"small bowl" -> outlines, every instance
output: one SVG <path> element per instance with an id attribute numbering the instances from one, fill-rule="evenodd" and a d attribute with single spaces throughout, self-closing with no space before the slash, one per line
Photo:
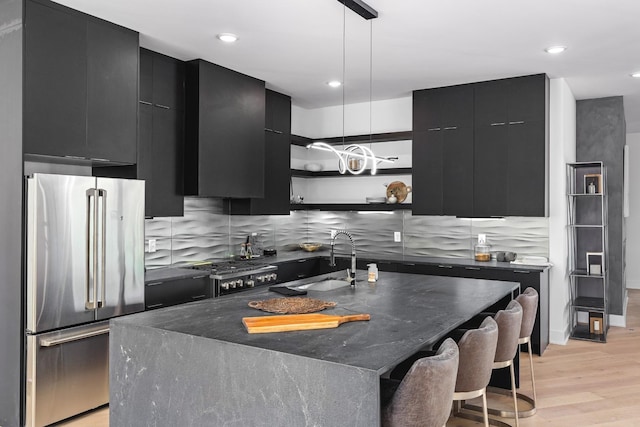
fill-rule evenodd
<path id="1" fill-rule="evenodd" d="M 304 165 L 304 169 L 311 172 L 317 172 L 322 171 L 323 167 L 321 164 L 317 163 L 308 163 Z"/>
<path id="2" fill-rule="evenodd" d="M 322 245 L 321 243 L 305 242 L 299 244 L 300 248 L 308 252 L 313 252 L 319 249 Z"/>

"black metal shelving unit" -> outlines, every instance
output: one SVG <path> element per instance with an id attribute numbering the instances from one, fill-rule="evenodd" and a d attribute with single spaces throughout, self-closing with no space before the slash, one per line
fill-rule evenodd
<path id="1" fill-rule="evenodd" d="M 571 338 L 605 343 L 609 326 L 608 311 L 608 270 L 607 266 L 608 246 L 606 178 L 606 170 L 602 162 L 579 162 L 567 164 L 568 241 L 569 255 L 569 272 L 571 299 Z"/>

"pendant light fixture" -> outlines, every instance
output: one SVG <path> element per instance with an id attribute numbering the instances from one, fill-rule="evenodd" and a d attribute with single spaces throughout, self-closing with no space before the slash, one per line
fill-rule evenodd
<path id="1" fill-rule="evenodd" d="M 342 134 L 342 149 L 337 149 L 333 146 L 325 142 L 319 141 L 307 145 L 307 149 L 311 148 L 331 152 L 339 158 L 338 169 L 341 174 L 348 172 L 355 175 L 361 174 L 369 167 L 372 175 L 377 173 L 378 164 L 382 162 L 392 163 L 398 157 L 381 157 L 374 154 L 371 147 L 372 121 L 372 35 L 372 21 L 370 21 L 370 38 L 369 91 L 369 147 L 359 144 L 351 144 L 345 147 L 345 90 L 344 83 L 345 79 L 346 25 L 346 7 L 348 7 L 365 19 L 370 20 L 378 16 L 377 12 L 367 4 L 360 0 L 337 0 L 344 5 L 343 12 L 343 46 L 342 105 L 343 109 L 342 114 L 342 126 L 343 130 Z"/>

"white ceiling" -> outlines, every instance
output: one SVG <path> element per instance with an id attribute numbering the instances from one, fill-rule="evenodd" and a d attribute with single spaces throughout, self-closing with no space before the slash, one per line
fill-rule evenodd
<path id="1" fill-rule="evenodd" d="M 334 0 L 55 0 L 60 3 L 138 31 L 142 46 L 184 60 L 201 58 L 266 81 L 269 88 L 291 95 L 295 106 L 311 108 L 343 104 L 343 89 L 330 89 L 325 82 L 343 77 L 343 17 L 345 30 L 344 102 L 349 103 L 385 99 L 409 96 L 412 90 L 544 72 L 552 78 L 564 78 L 578 100 L 623 95 L 628 132 L 640 132 L 640 79 L 632 79 L 629 74 L 640 70 L 640 1 L 636 0 L 368 0 L 368 4 L 379 12 L 378 19 L 366 21 Z M 215 38 L 221 32 L 234 32 L 241 38 L 233 45 L 224 44 Z M 543 52 L 550 45 L 566 45 L 566 53 L 554 56 Z M 372 81 L 369 74 L 370 57 L 372 61 Z"/>

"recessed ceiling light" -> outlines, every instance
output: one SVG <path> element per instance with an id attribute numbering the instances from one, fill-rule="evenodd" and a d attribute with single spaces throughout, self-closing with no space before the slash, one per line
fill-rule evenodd
<path id="1" fill-rule="evenodd" d="M 636 72 L 635 72 L 631 74 L 631 77 L 638 78 L 640 78 L 640 71 Z"/>
<path id="2" fill-rule="evenodd" d="M 238 40 L 238 38 L 235 34 L 229 33 L 221 33 L 217 35 L 217 38 L 222 41 L 228 43 L 232 43 Z"/>
<path id="3" fill-rule="evenodd" d="M 335 81 L 331 81 L 327 82 L 327 86 L 328 85 L 333 88 L 336 88 L 341 86 L 343 84 L 339 81 L 333 80 Z"/>
<path id="4" fill-rule="evenodd" d="M 558 54 L 564 52 L 567 48 L 564 46 L 553 46 L 545 49 L 546 52 L 552 54 Z"/>

